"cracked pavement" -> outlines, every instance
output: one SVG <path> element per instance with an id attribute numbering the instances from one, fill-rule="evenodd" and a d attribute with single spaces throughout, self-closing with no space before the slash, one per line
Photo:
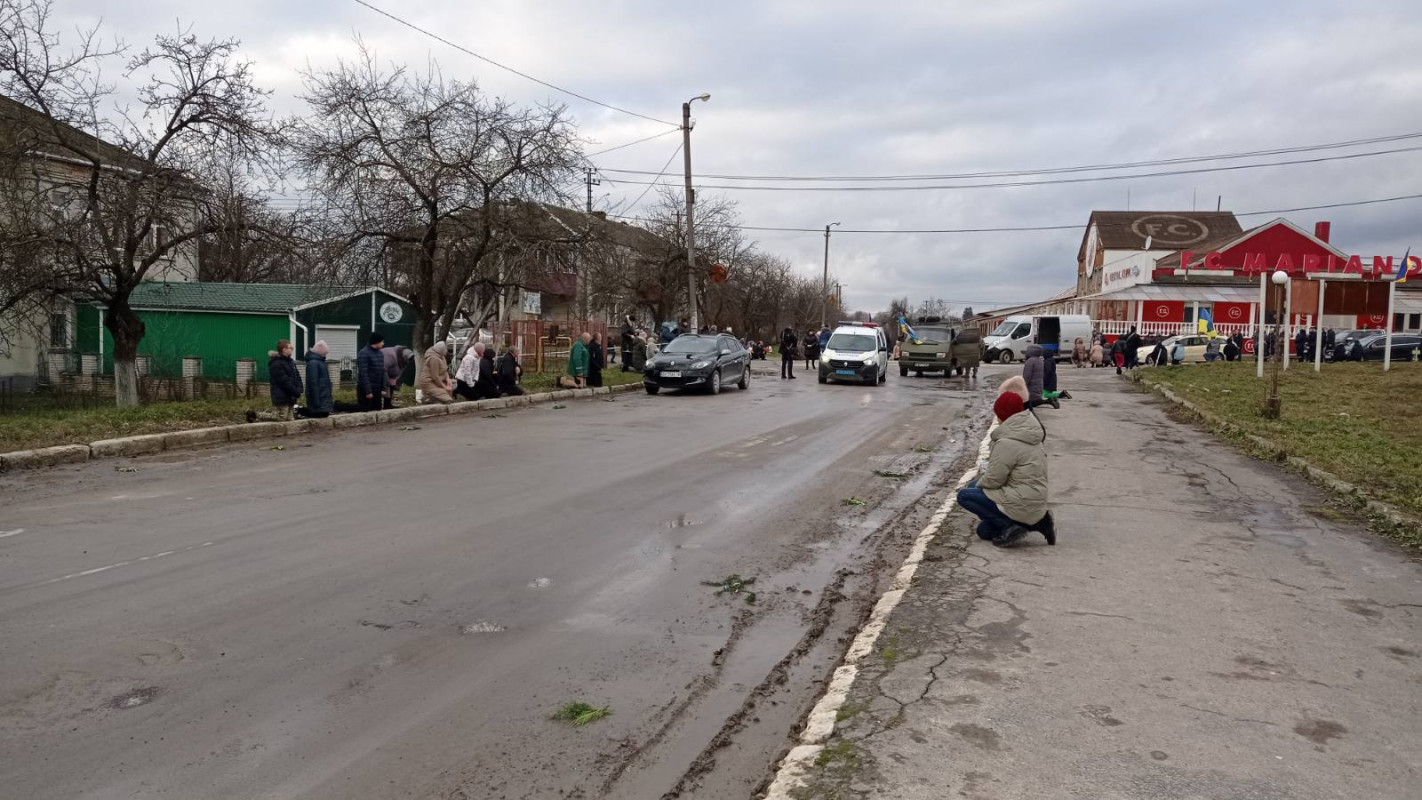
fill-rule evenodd
<path id="1" fill-rule="evenodd" d="M 1061 382 L 1076 396 L 1059 411 L 1044 409 L 1058 547 L 1034 534 L 1023 547 L 1000 551 L 972 535 L 969 515 L 956 510 L 944 525 L 841 707 L 834 732 L 794 798 L 1253 798 L 1416 798 L 1422 777 L 1422 568 L 1415 559 L 1325 506 L 1327 494 L 1272 466 L 1244 457 L 1200 430 L 1170 420 L 1161 404 L 1103 371 L 1063 368 Z"/>

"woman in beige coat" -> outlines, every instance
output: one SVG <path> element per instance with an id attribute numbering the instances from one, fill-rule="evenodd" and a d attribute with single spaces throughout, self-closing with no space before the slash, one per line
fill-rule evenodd
<path id="1" fill-rule="evenodd" d="M 418 386 L 423 395 L 423 403 L 435 402 L 446 404 L 453 402 L 452 389 L 446 358 L 447 346 L 441 341 L 426 350 Z"/>
<path id="2" fill-rule="evenodd" d="M 1008 546 L 1026 537 L 1030 531 L 1042 532 L 1049 545 L 1055 545 L 1056 535 L 1052 515 L 1047 509 L 1048 486 L 1046 454 L 1044 448 L 1045 428 L 1035 414 L 1026 409 L 1021 395 L 1010 391 L 1000 395 L 994 405 L 994 411 L 1000 423 L 991 435 L 989 456 L 977 479 L 960 489 L 957 496 L 959 506 L 980 518 L 977 535 L 999 547 Z"/>

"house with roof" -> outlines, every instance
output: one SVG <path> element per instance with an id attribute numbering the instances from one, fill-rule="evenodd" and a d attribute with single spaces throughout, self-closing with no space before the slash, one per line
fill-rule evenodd
<path id="1" fill-rule="evenodd" d="M 254 373 L 243 377 L 267 380 L 267 355 L 281 338 L 292 341 L 299 359 L 317 340 L 325 340 L 329 347 L 328 361 L 335 365 L 352 360 L 373 331 L 379 331 L 390 345 L 411 346 L 414 323 L 414 308 L 407 299 L 378 287 L 190 282 L 145 282 L 134 290 L 130 304 L 143 320 L 147 330 L 139 350 L 139 371 L 153 377 L 183 377 L 185 359 L 201 358 L 201 377 L 216 381 L 238 381 L 237 363 L 245 359 L 254 360 Z M 113 375 L 113 342 L 103 323 L 103 306 L 83 303 L 77 311 L 77 344 L 88 366 L 102 375 Z"/>

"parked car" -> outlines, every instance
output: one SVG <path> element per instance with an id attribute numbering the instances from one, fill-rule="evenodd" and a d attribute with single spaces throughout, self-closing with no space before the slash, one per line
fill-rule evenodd
<path id="1" fill-rule="evenodd" d="M 983 347 L 981 338 L 976 330 L 968 329 L 956 331 L 946 328 L 919 326 L 914 329 L 919 337 L 917 342 L 907 339 L 900 343 L 898 357 L 900 377 L 907 377 L 911 369 L 917 377 L 926 372 L 942 372 L 946 375 L 971 373 L 975 376 L 983 355 Z"/>
<path id="2" fill-rule="evenodd" d="M 1346 356 L 1347 360 L 1361 361 L 1368 360 L 1383 360 L 1387 348 L 1386 333 L 1376 333 L 1369 337 L 1353 341 Z M 1414 351 L 1422 347 L 1422 336 L 1410 334 L 1400 334 L 1394 333 L 1392 339 L 1392 348 L 1391 359 L 1395 361 L 1412 360 L 1414 356 Z"/>
<path id="3" fill-rule="evenodd" d="M 1377 335 L 1380 331 L 1373 329 L 1358 329 L 1336 334 L 1335 343 L 1331 353 L 1325 352 L 1325 356 L 1335 361 L 1346 360 L 1350 343 Z"/>
<path id="4" fill-rule="evenodd" d="M 1208 343 L 1208 337 L 1201 335 L 1181 335 L 1167 338 L 1160 343 L 1165 349 L 1168 357 L 1173 359 L 1173 353 L 1176 343 L 1183 340 L 1185 347 L 1185 357 L 1182 363 L 1202 363 L 1206 361 L 1205 354 Z M 1155 348 L 1155 343 L 1138 348 L 1137 353 L 1137 361 L 1142 364 L 1147 363 L 1147 359 Z"/>
<path id="5" fill-rule="evenodd" d="M 1088 315 L 1017 315 L 1008 317 L 981 340 L 985 349 L 984 360 L 991 362 L 1011 363 L 1015 359 L 1022 359 L 1027 344 L 1038 343 L 1058 359 L 1069 358 L 1076 338 L 1089 342 L 1092 332 L 1092 323 Z"/>
<path id="6" fill-rule="evenodd" d="M 883 329 L 877 326 L 861 324 L 841 324 L 832 333 L 821 356 L 818 371 L 818 380 L 821 385 L 830 381 L 854 381 L 872 385 L 884 384 L 887 379 L 889 345 Z"/>
<path id="7" fill-rule="evenodd" d="M 724 383 L 731 382 L 744 391 L 749 388 L 750 372 L 750 354 L 732 335 L 720 335 L 682 334 L 666 345 L 653 357 L 649 359 L 644 372 L 644 388 L 648 394 L 655 395 L 662 389 L 705 389 L 711 394 L 719 394 Z"/>

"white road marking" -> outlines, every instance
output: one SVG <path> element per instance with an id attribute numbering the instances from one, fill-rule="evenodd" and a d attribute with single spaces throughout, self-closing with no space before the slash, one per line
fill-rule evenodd
<path id="1" fill-rule="evenodd" d="M 70 579 L 92 575 L 118 568 L 169 556 L 175 554 L 212 546 L 215 542 L 206 542 L 201 544 L 188 546 L 180 549 L 161 552 L 156 554 L 94 568 L 54 578 L 44 581 L 39 585 L 47 585 Z"/>
<path id="2" fill-rule="evenodd" d="M 21 528 L 15 530 L 7 531 L 0 531 L 0 539 L 7 538 L 18 535 L 24 532 L 25 529 Z"/>
<path id="3" fill-rule="evenodd" d="M 797 435 L 793 435 L 775 442 L 772 445 L 772 447 L 778 447 L 785 444 L 795 441 L 800 437 Z"/>
<path id="4" fill-rule="evenodd" d="M 803 778 L 823 749 L 825 740 L 832 734 L 837 716 L 857 675 L 858 663 L 872 652 L 892 613 L 909 587 L 929 545 L 956 504 L 956 489 L 931 517 L 925 528 L 921 531 L 889 590 L 877 602 L 867 622 L 856 636 L 846 654 L 843 664 L 836 669 L 825 693 L 811 711 L 798 743 L 780 764 L 775 779 L 764 796 L 764 800 L 791 800 L 790 792 L 804 786 Z M 979 461 L 987 456 L 992 430 L 997 426 L 995 421 L 985 435 L 979 447 Z M 978 472 L 976 463 L 958 480 L 957 488 L 961 488 L 976 476 Z"/>

